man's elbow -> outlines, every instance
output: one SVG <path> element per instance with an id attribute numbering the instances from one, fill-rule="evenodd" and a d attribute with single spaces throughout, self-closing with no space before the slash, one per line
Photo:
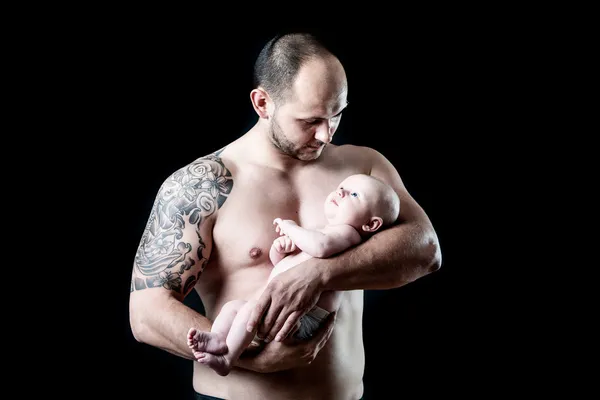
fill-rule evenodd
<path id="1" fill-rule="evenodd" d="M 413 281 L 436 271 L 440 269 L 442 264 L 442 256 L 440 247 L 437 239 L 429 239 L 422 248 L 414 262 L 416 268 L 413 269 L 413 277 L 408 281 Z"/>
<path id="2" fill-rule="evenodd" d="M 429 240 L 429 246 L 430 251 L 429 252 L 430 256 L 429 265 L 429 272 L 434 272 L 440 269 L 442 265 L 442 254 L 439 242 L 436 237 Z"/>
<path id="3" fill-rule="evenodd" d="M 442 256 L 438 240 L 435 236 L 425 239 L 421 244 L 423 245 L 415 247 L 416 251 L 412 252 L 411 256 L 404 261 L 397 265 L 397 275 L 393 279 L 393 287 L 399 287 L 415 281 L 427 275 L 440 269 L 442 264 Z"/>
<path id="4" fill-rule="evenodd" d="M 426 274 L 434 272 L 440 269 L 442 265 L 442 255 L 440 247 L 439 242 L 435 236 L 428 239 L 423 253 L 423 259 L 422 264 L 425 268 Z"/>
<path id="5" fill-rule="evenodd" d="M 146 343 L 145 337 L 147 336 L 146 333 L 148 329 L 145 325 L 143 319 L 134 311 L 130 309 L 130 317 L 129 319 L 131 332 L 135 340 L 141 343 Z"/>
<path id="6" fill-rule="evenodd" d="M 428 264 L 428 272 L 431 273 L 437 271 L 441 268 L 442 264 L 441 252 L 437 251 L 435 254 L 430 260 Z"/>
<path id="7" fill-rule="evenodd" d="M 150 315 L 148 315 L 148 311 L 150 308 L 142 301 L 141 296 L 134 296 L 130 299 L 129 310 L 129 323 L 132 334 L 136 341 L 143 343 L 149 343 L 152 334 L 149 322 Z"/>

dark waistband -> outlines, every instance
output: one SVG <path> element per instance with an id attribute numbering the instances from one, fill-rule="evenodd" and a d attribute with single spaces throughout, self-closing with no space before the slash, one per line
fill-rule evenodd
<path id="1" fill-rule="evenodd" d="M 195 392 L 195 399 L 198 400 L 225 400 L 223 399 L 207 395 L 205 395 Z M 358 400 L 362 400 L 364 398 L 362 397 Z"/>
<path id="2" fill-rule="evenodd" d="M 198 400 L 225 400 L 223 399 L 207 395 L 202 394 L 195 392 L 195 399 Z"/>

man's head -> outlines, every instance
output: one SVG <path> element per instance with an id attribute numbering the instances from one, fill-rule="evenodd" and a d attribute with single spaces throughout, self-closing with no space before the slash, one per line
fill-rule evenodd
<path id="1" fill-rule="evenodd" d="M 347 81 L 344 69 L 339 60 L 313 36 L 301 33 L 278 36 L 270 40 L 261 51 L 256 61 L 254 71 L 254 82 L 255 88 L 251 93 L 252 103 L 259 116 L 267 122 L 269 136 L 273 144 L 284 153 L 301 160 L 312 160 L 318 157 L 326 144 L 330 142 L 339 125 L 342 111 L 347 106 Z"/>
<path id="2" fill-rule="evenodd" d="M 348 177 L 341 182 L 337 189 L 328 196 L 324 205 L 325 215 L 330 224 L 348 224 L 353 226 L 362 234 L 371 234 L 394 223 L 398 217 L 400 209 L 400 201 L 396 192 L 387 184 L 371 176 L 363 174 L 356 174 Z"/>

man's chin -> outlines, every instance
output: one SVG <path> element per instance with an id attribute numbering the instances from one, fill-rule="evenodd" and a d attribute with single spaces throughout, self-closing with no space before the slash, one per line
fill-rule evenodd
<path id="1" fill-rule="evenodd" d="M 296 157 L 298 160 L 303 161 L 311 161 L 316 160 L 319 156 L 319 154 L 304 154 Z"/>
<path id="2" fill-rule="evenodd" d="M 299 160 L 305 161 L 309 161 L 317 159 L 321 154 L 323 150 L 323 147 L 321 147 L 317 149 L 313 148 L 305 148 L 300 152 L 296 155 Z"/>

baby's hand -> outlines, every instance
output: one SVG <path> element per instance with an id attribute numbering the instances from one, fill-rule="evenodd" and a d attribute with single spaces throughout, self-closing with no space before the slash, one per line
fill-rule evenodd
<path id="1" fill-rule="evenodd" d="M 276 251 L 280 253 L 284 253 L 285 254 L 293 252 L 296 248 L 296 247 L 293 241 L 287 236 L 280 236 L 274 240 L 273 245 Z"/>
<path id="2" fill-rule="evenodd" d="M 273 224 L 276 225 L 276 232 L 280 234 L 280 235 L 284 235 L 287 234 L 285 228 L 286 226 L 293 225 L 297 225 L 295 221 L 291 220 L 282 220 L 281 218 L 278 218 L 274 219 Z"/>

